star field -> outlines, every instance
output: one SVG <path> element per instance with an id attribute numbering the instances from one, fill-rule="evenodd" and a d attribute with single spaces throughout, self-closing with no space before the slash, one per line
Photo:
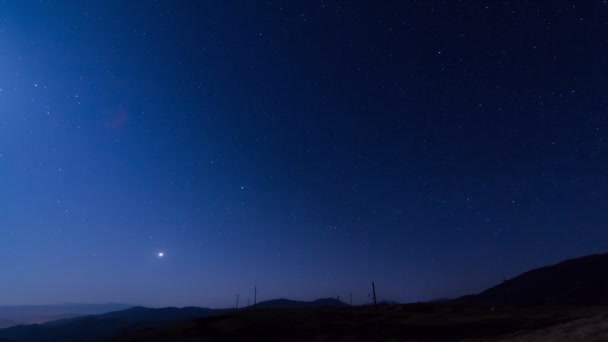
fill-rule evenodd
<path id="1" fill-rule="evenodd" d="M 283 297 L 308 300 L 352 293 L 355 303 L 368 303 L 369 282 L 376 281 L 381 299 L 408 302 L 471 294 L 527 270 L 567 258 L 606 251 L 608 239 L 608 146 L 605 138 L 608 126 L 608 4 L 604 1 L 381 1 L 94 1 L 27 1 L 0 1 L 0 270 L 0 304 L 40 304 L 66 302 L 121 302 L 153 306 L 231 306 L 236 293 L 246 299 L 257 283 L 260 300 Z"/>

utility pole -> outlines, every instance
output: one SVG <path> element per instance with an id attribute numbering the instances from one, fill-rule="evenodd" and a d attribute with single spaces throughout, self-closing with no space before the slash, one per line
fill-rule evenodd
<path id="1" fill-rule="evenodd" d="M 238 311 L 239 307 L 239 294 L 237 294 L 236 299 L 236 311 Z"/>
<path id="2" fill-rule="evenodd" d="M 375 284 L 372 280 L 372 295 L 374 302 L 374 306 L 377 312 L 377 300 L 376 293 Z"/>
<path id="3" fill-rule="evenodd" d="M 373 296 L 375 311 L 377 315 L 378 313 L 377 300 L 376 293 L 375 284 L 372 280 L 372 296 Z M 379 341 L 383 340 L 381 338 L 381 332 L 380 327 L 377 321 L 376 322 L 376 330 L 377 340 Z"/>
<path id="4" fill-rule="evenodd" d="M 254 287 L 254 309 L 256 308 L 257 302 L 257 283 Z"/>
<path id="5" fill-rule="evenodd" d="M 351 308 L 353 306 L 352 295 L 352 293 L 349 293 L 350 298 L 350 302 Z"/>

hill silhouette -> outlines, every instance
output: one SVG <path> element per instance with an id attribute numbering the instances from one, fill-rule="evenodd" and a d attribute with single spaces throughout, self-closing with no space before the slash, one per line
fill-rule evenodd
<path id="1" fill-rule="evenodd" d="M 276 308 L 280 309 L 293 308 L 300 308 L 323 307 L 348 307 L 349 305 L 345 303 L 334 298 L 324 298 L 309 302 L 303 301 L 295 301 L 287 299 L 280 299 L 265 301 L 258 303 L 255 307 L 259 309 L 269 309 Z"/>
<path id="2" fill-rule="evenodd" d="M 608 305 L 608 252 L 607 254 L 593 255 L 567 260 L 553 265 L 531 270 L 501 284 L 490 288 L 478 294 L 461 297 L 458 301 L 468 301 L 495 305 L 499 304 L 524 305 L 574 305 L 579 306 L 602 305 Z"/>
<path id="3" fill-rule="evenodd" d="M 24 324 L 23 322 L 20 322 L 12 320 L 4 319 L 0 319 L 0 329 L 1 329 L 17 325 Z"/>
<path id="4" fill-rule="evenodd" d="M 213 309 L 189 307 L 185 308 L 171 308 L 153 309 L 141 307 L 134 307 L 125 310 L 98 315 L 94 315 L 49 322 L 44 324 L 26 325 L 18 326 L 0 330 L 0 339 L 6 339 L 10 341 L 34 342 L 59 341 L 102 341 L 108 338 L 145 328 L 155 327 L 170 322 L 187 320 L 221 314 L 227 311 Z"/>
<path id="5" fill-rule="evenodd" d="M 235 311 L 235 309 L 214 309 L 194 307 L 153 309 L 139 306 L 124 310 L 95 315 L 53 321 L 42 324 L 22 325 L 4 329 L 0 329 L 0 342 L 8 341 L 15 342 L 37 342 L 74 341 L 91 342 L 102 341 L 112 337 L 147 329 L 155 328 L 173 322 L 187 321 L 206 317 L 223 315 Z M 311 302 L 295 301 L 284 299 L 265 301 L 257 304 L 257 308 L 272 308 L 276 309 L 299 308 L 328 307 L 349 306 L 332 298 L 315 300 Z"/>
<path id="6" fill-rule="evenodd" d="M 17 325 L 32 324 L 39 324 L 56 320 L 72 318 L 80 316 L 101 314 L 109 312 L 123 310 L 131 307 L 134 305 L 111 303 L 106 304 L 67 304 L 45 305 L 24 305 L 0 306 L 0 329 Z"/>
<path id="7" fill-rule="evenodd" d="M 350 307 L 333 299 L 328 299 L 329 303 L 347 307 L 309 308 L 287 300 L 276 300 L 258 304 L 261 310 L 247 311 L 236 314 L 181 322 L 168 326 L 140 331 L 112 341 L 204 341 L 257 338 L 272 340 L 278 338 L 301 340 L 315 339 L 324 340 L 375 340 L 385 338 L 427 340 L 488 339 L 501 338 L 507 341 L 517 336 L 527 340 L 554 340 L 572 333 L 566 333 L 574 323 L 579 328 L 577 340 L 586 340 L 593 336 L 601 336 L 601 340 L 608 338 L 608 334 L 596 323 L 608 317 L 604 308 L 597 305 L 607 305 L 608 283 L 608 253 L 567 260 L 554 265 L 532 270 L 504 283 L 488 289 L 477 295 L 466 296 L 456 300 L 442 300 L 431 303 L 396 305 L 382 305 L 376 310 L 371 307 Z M 490 311 L 487 305 L 510 304 Z M 264 310 L 290 306 L 295 308 L 277 310 Z"/>
<path id="8" fill-rule="evenodd" d="M 565 309 L 547 308 L 524 308 L 518 311 L 518 317 L 509 312 L 492 312 L 485 306 L 451 303 L 421 303 L 415 304 L 346 307 L 246 310 L 236 313 L 180 322 L 153 329 L 146 329 L 113 338 L 111 342 L 145 342 L 258 341 L 468 341 L 507 341 L 518 340 L 519 336 L 535 337 L 524 341 L 566 341 L 555 338 L 553 331 L 562 331 L 568 328 L 568 324 L 579 322 L 583 319 L 591 319 L 580 327 L 589 333 L 570 333 L 578 338 L 567 341 L 606 341 L 608 333 L 603 326 L 597 327 L 596 321 L 605 319 L 605 308 L 569 308 Z"/>
<path id="9" fill-rule="evenodd" d="M 118 341 L 138 341 L 147 340 L 178 341 L 188 336 L 200 340 L 213 340 L 227 338 L 273 337 L 278 332 L 296 338 L 349 338 L 364 340 L 377 338 L 377 334 L 399 338 L 441 339 L 456 336 L 485 338 L 501 336 L 517 331 L 532 334 L 530 338 L 542 334 L 569 330 L 558 326 L 588 317 L 585 329 L 595 334 L 592 325 L 608 316 L 600 305 L 608 305 L 608 253 L 567 260 L 557 264 L 528 271 L 502 284 L 490 288 L 476 295 L 465 296 L 455 300 L 443 300 L 431 303 L 396 305 L 380 305 L 377 309 L 370 306 L 353 307 L 331 297 L 308 302 L 279 299 L 257 303 L 254 311 L 251 306 L 237 311 L 233 309 L 214 309 L 193 307 L 156 309 L 137 307 L 102 314 L 59 320 L 41 324 L 17 326 L 0 330 L 0 342 L 36 342 L 69 341 L 96 342 L 112 338 Z M 488 310 L 487 304 L 494 305 L 508 304 L 498 310 Z M 515 304 L 521 306 L 519 310 L 511 310 Z"/>

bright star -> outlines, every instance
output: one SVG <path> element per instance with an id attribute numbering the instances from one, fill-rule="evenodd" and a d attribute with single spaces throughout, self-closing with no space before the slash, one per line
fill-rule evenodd
<path id="1" fill-rule="evenodd" d="M 164 256 L 164 252 L 159 252 L 158 255 L 159 258 L 163 258 Z"/>

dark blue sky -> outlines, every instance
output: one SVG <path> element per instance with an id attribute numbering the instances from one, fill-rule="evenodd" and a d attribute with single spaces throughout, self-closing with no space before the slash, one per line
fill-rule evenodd
<path id="1" fill-rule="evenodd" d="M 0 1 L 0 304 L 32 304 L 66 302 L 124 302 L 154 306 L 173 305 L 231 306 L 237 293 L 252 300 L 254 283 L 258 285 L 260 300 L 281 297 L 301 299 L 353 294 L 355 303 L 368 302 L 369 281 L 376 281 L 380 299 L 414 301 L 470 294 L 534 267 L 585 254 L 606 252 L 608 240 L 608 151 L 606 137 L 608 126 L 608 4 L 604 1 L 113 1 Z"/>

